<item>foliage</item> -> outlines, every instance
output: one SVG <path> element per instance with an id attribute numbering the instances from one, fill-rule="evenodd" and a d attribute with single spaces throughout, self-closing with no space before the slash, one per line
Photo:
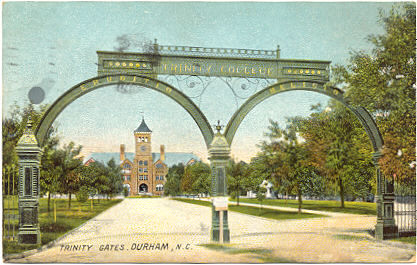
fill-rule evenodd
<path id="1" fill-rule="evenodd" d="M 416 44 L 415 40 L 416 34 L 416 4 L 409 2 L 395 4 L 389 14 L 385 14 L 381 11 L 380 22 L 385 30 L 385 34 L 369 36 L 369 40 L 374 46 L 372 53 L 368 54 L 362 51 L 353 52 L 350 63 L 346 67 L 338 66 L 335 72 L 337 74 L 336 83 L 345 84 L 345 94 L 352 104 L 363 106 L 373 114 L 381 131 L 384 141 L 383 156 L 380 160 L 381 168 L 386 177 L 402 180 L 415 179 L 416 173 L 415 161 L 416 131 L 416 113 L 415 109 L 416 95 Z"/>
<path id="2" fill-rule="evenodd" d="M 11 108 L 8 115 L 3 116 L 2 125 L 2 151 L 2 162 L 3 168 L 7 168 L 7 166 L 17 165 L 18 158 L 15 150 L 17 142 L 21 137 L 26 127 L 29 116 L 32 122 L 32 129 L 34 130 L 39 123 L 43 114 L 46 110 L 48 106 L 44 105 L 37 106 L 30 104 L 27 105 L 22 108 L 15 103 Z M 42 163 L 41 171 L 42 175 L 40 184 L 43 189 L 41 191 L 54 191 L 48 189 L 49 187 L 56 189 L 54 185 L 55 179 L 54 181 L 55 175 L 51 172 L 55 169 L 51 165 L 50 160 L 50 156 L 53 149 L 57 146 L 59 139 L 56 134 L 57 130 L 56 127 L 51 127 L 48 132 L 41 159 Z M 14 184 L 16 188 L 18 179 L 16 178 Z"/>
<path id="3" fill-rule="evenodd" d="M 87 201 L 88 199 L 89 193 L 88 195 L 88 190 L 86 186 L 82 186 L 78 191 L 76 194 L 76 197 L 78 201 L 82 203 Z"/>
<path id="4" fill-rule="evenodd" d="M 233 160 L 230 160 L 228 166 L 226 170 L 227 178 L 228 178 L 227 185 L 228 192 L 231 196 L 233 198 L 237 198 L 237 203 L 239 206 L 239 198 L 242 192 L 244 191 L 245 183 L 247 183 L 248 174 L 247 165 L 245 162 L 241 161 L 237 163 Z"/>
<path id="5" fill-rule="evenodd" d="M 181 180 L 181 192 L 191 194 L 191 193 L 198 194 L 210 194 L 211 176 L 210 172 L 210 167 L 206 164 L 202 162 L 197 162 L 189 166 L 185 167 L 184 174 Z"/>
<path id="6" fill-rule="evenodd" d="M 293 122 L 300 134 L 305 140 L 305 145 L 311 155 L 309 161 L 318 171 L 318 173 L 326 177 L 325 183 L 328 187 L 332 183 L 337 185 L 341 202 L 341 207 L 344 207 L 344 201 L 347 194 L 352 198 L 360 197 L 364 199 L 371 193 L 376 181 L 374 173 L 375 171 L 372 162 L 371 148 L 365 132 L 361 125 L 351 112 L 346 109 L 343 105 L 331 100 L 328 106 L 324 111 L 319 105 L 312 108 L 316 111 L 306 118 L 294 118 Z M 352 188 L 360 184 L 360 189 Z"/>
<path id="7" fill-rule="evenodd" d="M 82 147 L 80 146 L 77 147 L 72 141 L 68 145 L 64 145 L 64 147 L 53 152 L 51 159 L 53 166 L 60 175 L 59 180 L 59 192 L 68 194 L 68 207 L 71 208 L 71 195 L 78 191 L 80 183 L 80 177 L 77 171 L 83 166 L 81 158 L 78 158 Z"/>
<path id="8" fill-rule="evenodd" d="M 297 133 L 295 123 L 289 123 L 286 129 L 282 129 L 277 122 L 270 120 L 270 124 L 268 128 L 268 132 L 264 135 L 268 137 L 269 142 L 265 141 L 261 144 L 261 149 L 268 166 L 274 170 L 272 176 L 276 186 L 280 186 L 285 188 L 286 192 L 290 192 L 295 191 L 299 199 L 299 211 L 301 211 L 303 189 L 302 185 L 305 178 L 309 178 L 308 165 L 309 154 L 305 144 L 302 143 L 302 140 Z"/>
<path id="9" fill-rule="evenodd" d="M 177 164 L 179 165 L 173 165 L 173 166 L 169 168 L 168 173 L 166 177 L 166 182 L 164 188 L 164 194 L 167 195 L 172 196 L 176 196 L 181 194 L 181 181 L 184 174 L 185 166 L 181 163 Z"/>

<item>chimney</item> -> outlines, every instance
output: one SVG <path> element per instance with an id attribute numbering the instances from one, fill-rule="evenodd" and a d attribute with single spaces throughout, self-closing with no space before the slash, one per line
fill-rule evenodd
<path id="1" fill-rule="evenodd" d="M 165 147 L 164 145 L 160 145 L 160 158 L 162 162 L 165 160 Z"/>
<path id="2" fill-rule="evenodd" d="M 120 160 L 123 161 L 125 160 L 125 146 L 126 145 L 122 144 L 120 146 Z"/>

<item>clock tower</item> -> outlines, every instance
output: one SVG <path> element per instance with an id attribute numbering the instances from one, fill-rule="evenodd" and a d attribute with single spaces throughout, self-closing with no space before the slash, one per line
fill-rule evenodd
<path id="1" fill-rule="evenodd" d="M 148 127 L 143 118 L 142 117 L 142 122 L 136 130 L 134 130 L 135 148 L 135 155 L 133 163 L 134 174 L 136 181 L 135 185 L 138 193 L 150 193 L 154 190 L 153 171 L 153 163 L 151 145 L 151 135 L 152 131 Z"/>

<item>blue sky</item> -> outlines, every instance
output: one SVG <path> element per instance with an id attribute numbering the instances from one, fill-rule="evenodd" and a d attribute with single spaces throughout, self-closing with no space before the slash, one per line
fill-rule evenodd
<path id="1" fill-rule="evenodd" d="M 158 39 L 158 44 L 211 47 L 224 47 L 275 50 L 278 44 L 281 49 L 281 58 L 298 59 L 330 60 L 333 64 L 346 64 L 351 50 L 370 50 L 371 46 L 366 39 L 369 34 L 380 34 L 384 29 L 377 23 L 379 8 L 389 10 L 393 3 L 385 2 L 316 3 L 312 2 L 273 3 L 239 2 L 89 2 L 5 2 L 3 9 L 3 117 L 15 100 L 20 106 L 28 102 L 27 94 L 32 86 L 41 86 L 46 92 L 44 103 L 51 103 L 72 86 L 96 75 L 97 50 L 115 50 L 117 37 L 129 33 L 133 38 L 151 40 Z M 63 142 L 73 141 L 84 146 L 84 154 L 101 151 L 117 152 L 121 143 L 127 144 L 127 151 L 133 152 L 133 131 L 139 124 L 142 110 L 149 127 L 153 130 L 153 151 L 159 151 L 159 144 L 165 144 L 168 152 L 193 152 L 205 159 L 207 153 L 203 138 L 191 117 L 179 106 L 168 98 L 148 89 L 138 88 L 131 94 L 121 94 L 113 87 L 105 87 L 89 93 L 66 108 L 56 120 Z M 278 120 L 283 125 L 285 117 L 310 114 L 310 105 L 320 103 L 324 104 L 328 101 L 325 96 L 309 92 L 298 92 L 279 94 L 258 105 L 244 120 L 235 137 L 232 147 L 234 158 L 248 160 L 257 152 L 256 144 L 261 140 L 270 119 Z M 225 86 L 215 82 L 201 98 L 200 107 L 212 125 L 219 119 L 225 125 L 236 109 L 233 96 Z"/>

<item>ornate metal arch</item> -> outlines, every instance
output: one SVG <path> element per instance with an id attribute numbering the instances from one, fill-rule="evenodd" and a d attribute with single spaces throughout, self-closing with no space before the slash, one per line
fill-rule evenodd
<path id="1" fill-rule="evenodd" d="M 44 145 L 47 133 L 52 124 L 59 114 L 70 104 L 80 97 L 98 88 L 106 86 L 118 84 L 135 85 L 149 88 L 159 92 L 169 97 L 175 101 L 189 113 L 197 124 L 208 148 L 213 138 L 213 131 L 207 119 L 198 107 L 183 93 L 174 87 L 166 83 L 148 76 L 144 76 L 135 74 L 112 74 L 110 75 L 102 75 L 84 81 L 74 86 L 58 98 L 49 108 L 43 116 L 35 132 L 36 137 L 41 147 Z"/>
<path id="2" fill-rule="evenodd" d="M 311 91 L 323 94 L 333 98 L 339 101 L 352 111 L 359 120 L 367 133 L 368 137 L 369 137 L 375 152 L 381 150 L 383 144 L 383 140 L 375 121 L 366 109 L 362 107 L 354 107 L 348 104 L 343 95 L 343 91 L 335 87 L 325 85 L 325 82 L 306 80 L 287 80 L 285 81 L 279 82 L 267 87 L 250 97 L 234 114 L 228 123 L 226 127 L 224 135 L 230 146 L 231 145 L 235 134 L 239 126 L 248 113 L 257 105 L 271 96 L 288 91 L 300 90 Z"/>

